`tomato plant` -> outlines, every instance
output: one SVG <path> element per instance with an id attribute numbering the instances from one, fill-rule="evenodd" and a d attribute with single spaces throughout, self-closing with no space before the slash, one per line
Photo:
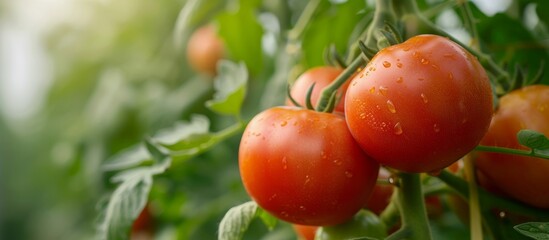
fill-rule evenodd
<path id="1" fill-rule="evenodd" d="M 257 204 L 273 215 L 283 220 L 297 224 L 322 226 L 340 223 L 350 218 L 361 208 L 371 192 L 378 174 L 379 165 L 364 154 L 350 134 L 342 117 L 332 114 L 288 107 L 275 107 L 260 113 L 251 120 L 243 134 L 239 151 L 239 163 L 242 180 L 247 191 Z"/>
<path id="2" fill-rule="evenodd" d="M 492 91 L 486 72 L 475 57 L 456 43 L 446 38 L 433 35 L 418 35 L 401 44 L 395 45 L 380 50 L 364 69 L 352 81 L 347 92 L 345 102 L 345 116 L 351 132 L 357 141 L 368 154 L 383 165 L 407 172 L 436 172 L 448 166 L 473 149 L 478 143 L 487 130 L 492 114 Z"/>
<path id="3" fill-rule="evenodd" d="M 549 209 L 549 186 L 545 183 L 549 181 L 549 161 L 539 158 L 496 153 L 481 152 L 475 162 L 477 169 L 484 177 L 479 179 L 481 185 L 487 185 L 496 186 L 502 193 L 515 199 L 539 208 Z M 522 88 L 509 93 L 501 98 L 488 132 L 481 141 L 482 145 L 502 147 L 517 149 L 528 149 L 519 143 L 516 136 L 520 129 L 531 129 L 549 135 L 549 86 L 535 85 Z"/>
<path id="4" fill-rule="evenodd" d="M 311 102 L 315 108 L 318 101 L 322 90 L 336 79 L 336 77 L 342 73 L 343 69 L 337 67 L 325 66 L 311 68 L 298 77 L 291 87 L 290 95 L 300 106 L 306 106 L 306 96 L 309 89 L 314 86 L 310 98 Z M 339 97 L 338 103 L 333 111 L 343 113 L 344 111 L 344 103 L 345 93 L 350 82 L 346 82 L 338 91 Z M 286 104 L 292 106 L 294 105 L 290 99 L 286 99 Z"/>
<path id="5" fill-rule="evenodd" d="M 186 50 L 187 52 L 187 59 L 192 68 L 201 73 L 207 74 L 212 76 L 216 74 L 216 67 L 219 60 L 223 58 L 225 53 L 223 41 L 217 34 L 215 25 L 210 24 L 198 28 L 191 36 L 188 41 Z"/>
<path id="6" fill-rule="evenodd" d="M 45 11 L 35 11 L 38 4 L 20 4 L 16 1 L 0 1 L 0 197 L 0 223 L 0 239 L 83 239 L 122 240 L 131 238 L 248 240 L 253 239 L 295 239 L 294 223 L 331 238 L 368 238 L 372 233 L 389 231 L 377 238 L 421 240 L 441 239 L 515 240 L 549 234 L 548 194 L 543 173 L 549 156 L 544 101 L 545 91 L 531 90 L 547 88 L 549 1 L 525 0 L 486 5 L 487 0 L 464 1 L 442 0 L 315 0 L 249 1 L 197 0 L 145 1 L 117 0 L 91 4 L 87 1 L 76 1 Z M 442 169 L 461 157 L 466 177 Z M 439 200 L 453 195 L 461 215 L 455 213 Z M 363 223 L 365 209 L 381 226 Z M 288 93 L 303 107 L 289 106 Z M 377 171 L 379 167 L 389 170 L 391 178 Z M 144 221 L 151 212 L 154 221 Z"/>

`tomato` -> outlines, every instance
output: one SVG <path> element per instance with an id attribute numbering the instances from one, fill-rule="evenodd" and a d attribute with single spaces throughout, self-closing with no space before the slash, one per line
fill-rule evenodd
<path id="1" fill-rule="evenodd" d="M 302 106 L 306 106 L 305 102 L 307 93 L 312 84 L 315 84 L 311 97 L 311 102 L 315 108 L 319 99 L 323 89 L 334 81 L 343 71 L 343 69 L 330 66 L 321 66 L 310 69 L 299 76 L 292 86 L 290 94 L 291 94 L 292 98 Z M 341 96 L 339 101 L 334 110 L 334 112 L 344 113 L 344 101 L 345 93 L 349 84 L 348 80 L 344 85 L 339 88 L 338 92 Z M 285 103 L 290 106 L 294 105 L 288 98 Z"/>
<path id="2" fill-rule="evenodd" d="M 492 114 L 492 93 L 490 83 L 485 71 L 476 58 L 457 44 L 444 37 L 432 35 L 418 35 L 400 44 L 391 46 L 379 51 L 360 73 L 352 80 L 346 94 L 345 105 L 345 115 L 350 131 L 361 146 L 369 155 L 383 165 L 406 172 L 436 172 L 448 166 L 473 149 L 479 142 L 487 130 Z"/>
<path id="3" fill-rule="evenodd" d="M 484 186 L 488 185 L 495 186 L 504 194 L 522 202 L 538 208 L 549 209 L 549 161 L 544 159 L 505 154 L 483 152 L 479 152 L 475 165 L 478 172 L 482 174 L 484 178 L 479 178 L 479 185 Z M 494 116 L 487 134 L 481 141 L 482 145 L 503 147 L 517 149 L 528 149 L 519 144 L 516 135 L 520 129 L 531 129 L 542 133 L 547 136 L 549 135 L 549 86 L 541 85 L 533 85 L 511 92 L 500 99 L 499 107 Z"/>
<path id="4" fill-rule="evenodd" d="M 359 211 L 370 194 L 375 183 L 380 166 L 363 152 L 350 134 L 343 117 L 335 114 L 317 112 L 293 107 L 274 107 L 259 114 L 252 119 L 243 134 L 239 150 L 239 167 L 244 186 L 251 197 L 262 208 L 278 218 L 296 224 L 321 226 L 338 224 L 350 218 Z"/>
<path id="5" fill-rule="evenodd" d="M 187 46 L 187 59 L 192 68 L 199 72 L 212 76 L 216 74 L 216 67 L 219 60 L 223 58 L 225 50 L 224 49 L 224 44 L 217 34 L 214 25 L 206 25 L 196 30 L 189 39 Z"/>
<path id="6" fill-rule="evenodd" d="M 316 232 L 319 227 L 315 226 L 311 226 L 294 224 L 292 226 L 298 236 L 298 239 L 309 240 L 314 240 Z"/>
<path id="7" fill-rule="evenodd" d="M 334 226 L 321 227 L 316 233 L 316 240 L 329 240 L 352 239 L 364 237 L 367 237 L 375 239 L 384 239 L 387 235 L 386 227 L 385 226 L 378 217 L 378 216 L 371 212 L 366 210 L 362 210 L 351 219 L 348 221 L 342 224 Z"/>
<path id="8" fill-rule="evenodd" d="M 379 183 L 374 186 L 372 193 L 364 206 L 367 209 L 378 215 L 387 207 L 391 200 L 392 195 L 395 187 L 391 184 L 385 184 Z M 390 173 L 384 168 L 380 168 L 379 174 L 378 175 L 378 179 L 387 181 L 390 177 Z"/>

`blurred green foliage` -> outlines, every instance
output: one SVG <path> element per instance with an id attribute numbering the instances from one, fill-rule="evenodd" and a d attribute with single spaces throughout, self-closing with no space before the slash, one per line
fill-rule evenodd
<path id="1" fill-rule="evenodd" d="M 118 186 L 110 181 L 114 173 L 101 168 L 105 162 L 126 148 L 142 143 L 144 139 L 172 126 L 179 121 L 190 121 L 192 114 L 201 114 L 209 119 L 209 130 L 217 133 L 235 122 L 232 117 L 218 115 L 207 108 L 203 103 L 212 98 L 215 91 L 211 79 L 192 71 L 187 63 L 184 47 L 189 34 L 199 26 L 213 21 L 218 26 L 220 35 L 227 44 L 230 60 L 244 62 L 250 73 L 247 97 L 241 110 L 244 121 L 267 107 L 284 103 L 286 85 L 307 68 L 324 64 L 324 52 L 333 43 L 339 53 L 345 54 L 365 26 L 364 20 L 374 7 L 367 1 L 320 1 L 320 6 L 298 38 L 289 38 L 288 34 L 297 23 L 307 1 L 298 0 L 214 1 L 183 0 L 151 1 L 116 0 L 112 1 L 79 1 L 77 6 L 82 15 L 51 30 L 46 41 L 53 65 L 54 81 L 48 90 L 44 106 L 34 117 L 14 122 L 0 112 L 0 239 L 95 239 L 99 215 L 98 204 L 109 197 Z M 240 137 L 236 134 L 189 160 L 174 162 L 164 173 L 154 176 L 148 201 L 154 218 L 156 239 L 214 239 L 219 221 L 230 207 L 250 200 L 241 184 L 238 171 L 237 152 Z M 517 63 L 532 77 L 541 65 L 549 66 L 547 19 L 548 1 L 514 0 L 507 11 L 489 17 L 472 5 L 482 48 L 512 72 Z M 466 228 L 447 210 L 444 216 L 433 222 L 435 235 L 447 239 L 463 239 Z M 279 223 L 271 233 L 256 220 L 245 235 L 245 239 L 291 239 L 296 237 L 287 223 Z M 537 4 L 535 10 L 540 20 L 533 27 L 525 25 L 526 9 L 530 4 Z M 449 1 L 418 1 L 425 12 L 433 4 L 453 2 Z M 0 13 L 10 9 L 0 2 Z M 542 82 L 549 84 L 549 74 L 544 74 Z M 151 163 L 139 162 L 143 167 Z"/>

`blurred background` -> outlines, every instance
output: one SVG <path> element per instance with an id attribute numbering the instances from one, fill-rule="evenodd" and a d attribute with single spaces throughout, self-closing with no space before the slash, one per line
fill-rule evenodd
<path id="1" fill-rule="evenodd" d="M 198 113 L 209 116 L 212 131 L 227 126 L 228 119 L 212 114 L 202 103 L 212 97 L 212 77 L 197 73 L 189 67 L 184 47 L 192 30 L 231 12 L 238 1 L 197 1 L 175 0 L 153 1 L 118 0 L 0 0 L 0 239 L 94 239 L 98 215 L 97 204 L 110 194 L 115 186 L 109 181 L 110 173 L 102 171 L 101 164 L 116 153 L 141 141 L 145 137 Z M 239 138 L 234 137 L 184 164 L 176 164 L 164 174 L 156 177 L 149 200 L 157 226 L 157 239 L 214 239 L 218 221 L 230 207 L 249 200 L 241 185 L 238 173 L 236 150 Z M 248 66 L 251 74 L 250 100 L 262 96 L 260 101 L 247 100 L 243 114 L 249 117 L 266 107 L 283 103 L 286 82 L 292 80 L 305 69 L 322 64 L 321 51 L 306 48 L 306 42 L 320 44 L 331 41 L 339 41 L 337 47 L 344 50 L 348 45 L 349 38 L 323 40 L 320 36 L 329 36 L 329 29 L 318 28 L 327 21 L 319 17 L 310 31 L 305 31 L 300 54 L 294 53 L 286 36 L 303 11 L 306 1 L 290 0 L 278 1 L 256 0 L 249 4 L 257 7 L 252 20 L 243 17 L 231 25 L 223 25 L 225 39 L 232 33 L 244 33 L 232 36 L 233 42 L 258 39 L 261 49 L 236 56 L 237 60 L 256 59 L 260 66 Z M 518 41 L 523 41 L 522 33 L 529 39 L 541 39 L 532 51 L 542 53 L 529 64 L 534 70 L 542 58 L 547 58 L 547 28 L 539 20 L 549 16 L 536 14 L 549 9 L 545 1 L 474 0 L 475 10 L 489 23 L 479 27 L 482 33 L 493 39 L 514 37 Z M 450 9 L 429 17 L 464 42 L 470 41 L 457 12 Z M 333 18 L 347 9 L 345 0 L 325 1 L 326 15 Z M 513 53 L 495 46 L 500 62 L 528 61 L 531 54 L 516 60 Z M 259 32 L 246 35 L 247 20 L 256 22 L 261 28 Z M 281 227 L 274 239 L 293 238 L 289 229 Z M 423 10 L 436 3 L 445 1 L 419 1 Z M 507 24 L 518 24 L 520 33 L 510 32 Z M 372 1 L 360 2 L 365 10 L 372 9 Z M 190 4 L 199 4 L 190 14 L 184 10 Z M 259 236 L 266 233 L 264 227 L 257 225 L 257 231 Z M 365 13 L 359 14 L 348 22 L 353 23 Z"/>

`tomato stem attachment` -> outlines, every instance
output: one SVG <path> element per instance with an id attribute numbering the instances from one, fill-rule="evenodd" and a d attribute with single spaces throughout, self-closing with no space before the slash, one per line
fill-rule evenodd
<path id="1" fill-rule="evenodd" d="M 307 109 L 312 110 L 314 109 L 314 107 L 311 101 L 311 99 L 312 93 L 316 84 L 316 82 L 314 82 L 309 88 L 306 94 L 306 98 L 305 101 Z"/>
<path id="2" fill-rule="evenodd" d="M 316 110 L 324 113 L 328 106 L 331 97 L 332 97 L 333 93 L 337 91 L 349 78 L 359 70 L 362 65 L 366 63 L 366 60 L 359 56 L 336 78 L 331 84 L 327 86 L 322 90 L 320 98 L 319 98 Z"/>
<path id="3" fill-rule="evenodd" d="M 291 94 L 291 86 L 289 85 L 287 85 L 287 96 L 290 101 L 296 106 L 300 108 L 304 107 L 296 101 Z"/>
<path id="4" fill-rule="evenodd" d="M 425 204 L 420 176 L 420 174 L 414 173 L 408 173 L 402 172 L 399 174 L 400 180 L 400 187 L 397 188 L 396 197 L 398 208 L 401 214 L 402 225 L 400 229 L 386 239 L 400 239 L 404 238 L 412 240 L 430 240 L 432 237 Z"/>

